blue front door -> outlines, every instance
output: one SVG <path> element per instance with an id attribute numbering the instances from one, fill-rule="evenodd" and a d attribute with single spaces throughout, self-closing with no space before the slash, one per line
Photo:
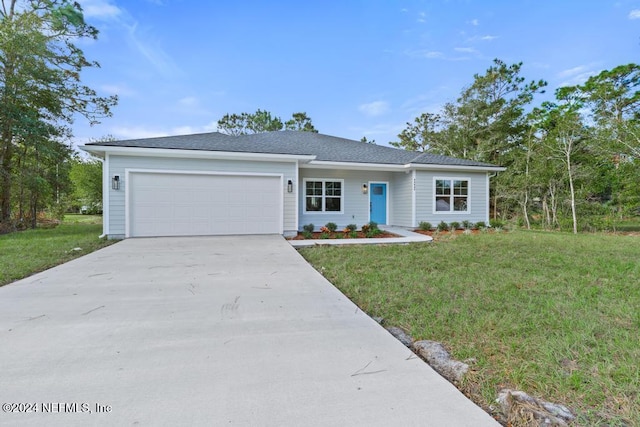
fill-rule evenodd
<path id="1" fill-rule="evenodd" d="M 387 184 L 381 183 L 370 183 L 370 220 L 380 224 L 387 224 Z"/>

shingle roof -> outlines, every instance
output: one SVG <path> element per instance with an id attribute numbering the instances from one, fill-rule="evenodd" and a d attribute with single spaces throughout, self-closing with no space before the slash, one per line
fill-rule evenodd
<path id="1" fill-rule="evenodd" d="M 97 146 L 126 147 L 215 151 L 271 154 L 310 155 L 316 156 L 316 161 L 324 161 L 358 163 L 391 164 L 401 165 L 410 163 L 464 166 L 476 166 L 493 167 L 490 164 L 444 156 L 410 151 L 316 133 L 292 131 L 276 131 L 249 135 L 231 136 L 217 132 L 198 134 L 116 141 L 96 142 L 85 144 L 92 147 Z"/>

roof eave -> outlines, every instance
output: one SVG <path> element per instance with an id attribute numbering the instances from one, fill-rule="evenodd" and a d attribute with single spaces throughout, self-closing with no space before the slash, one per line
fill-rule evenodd
<path id="1" fill-rule="evenodd" d="M 343 162 L 331 161 L 323 161 L 314 160 L 300 165 L 301 168 L 329 169 L 352 170 L 368 170 L 391 171 L 403 171 L 405 166 L 404 164 L 376 163 Z"/>
<path id="2" fill-rule="evenodd" d="M 499 172 L 507 170 L 505 167 L 495 166 L 484 166 L 462 165 L 454 165 L 432 164 L 424 164 L 410 163 L 404 166 L 409 169 L 422 170 L 444 171 L 461 170 L 471 171 L 494 172 Z"/>
<path id="3" fill-rule="evenodd" d="M 306 162 L 311 161 L 317 157 L 312 155 L 277 154 L 267 153 L 241 152 L 201 150 L 175 149 L 136 147 L 85 145 L 78 147 L 81 149 L 99 157 L 104 158 L 106 154 L 113 155 L 145 156 L 156 157 L 198 158 L 238 160 L 269 161 L 297 161 Z"/>

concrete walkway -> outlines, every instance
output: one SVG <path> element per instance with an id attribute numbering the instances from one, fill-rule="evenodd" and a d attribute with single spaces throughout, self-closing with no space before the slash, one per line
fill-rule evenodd
<path id="1" fill-rule="evenodd" d="M 358 308 L 320 275 L 281 236 L 245 236 L 237 237 L 129 239 L 60 266 L 0 288 L 0 403 L 15 403 L 15 413 L 0 412 L 0 425 L 59 426 L 111 425 L 172 426 L 182 425 L 287 426 L 494 426 L 498 424 Z"/>
<path id="2" fill-rule="evenodd" d="M 396 234 L 401 237 L 393 238 L 367 238 L 345 239 L 324 239 L 302 240 L 288 240 L 294 248 L 321 245 L 342 245 L 365 244 L 404 244 L 418 242 L 429 242 L 433 240 L 432 237 L 418 233 L 399 227 L 380 225 L 379 227 L 381 230 Z"/>

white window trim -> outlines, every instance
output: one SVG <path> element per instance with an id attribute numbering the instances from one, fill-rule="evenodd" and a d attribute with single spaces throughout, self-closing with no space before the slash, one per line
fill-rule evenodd
<path id="1" fill-rule="evenodd" d="M 431 194 L 432 200 L 432 213 L 435 215 L 471 215 L 471 185 L 472 179 L 469 177 L 442 177 L 434 176 L 432 183 L 432 190 Z M 468 182 L 467 207 L 467 211 L 456 211 L 452 210 L 448 211 L 436 211 L 436 180 L 441 180 L 456 181 L 456 180 Z M 453 197 L 453 182 L 451 186 L 452 194 L 448 197 Z"/>
<path id="2" fill-rule="evenodd" d="M 330 215 L 333 214 L 344 214 L 344 200 L 345 190 L 344 179 L 332 178 L 315 178 L 309 177 L 307 178 L 303 178 L 303 185 L 301 190 L 302 196 L 302 201 L 304 208 L 304 213 L 307 214 Z M 307 196 L 306 193 L 306 184 L 308 181 L 315 182 L 319 181 L 323 182 L 323 186 L 322 205 L 323 210 L 317 211 L 308 211 L 306 201 Z M 325 199 L 326 195 L 324 194 L 326 182 L 340 182 L 341 184 L 340 207 L 340 211 L 325 211 Z"/>

